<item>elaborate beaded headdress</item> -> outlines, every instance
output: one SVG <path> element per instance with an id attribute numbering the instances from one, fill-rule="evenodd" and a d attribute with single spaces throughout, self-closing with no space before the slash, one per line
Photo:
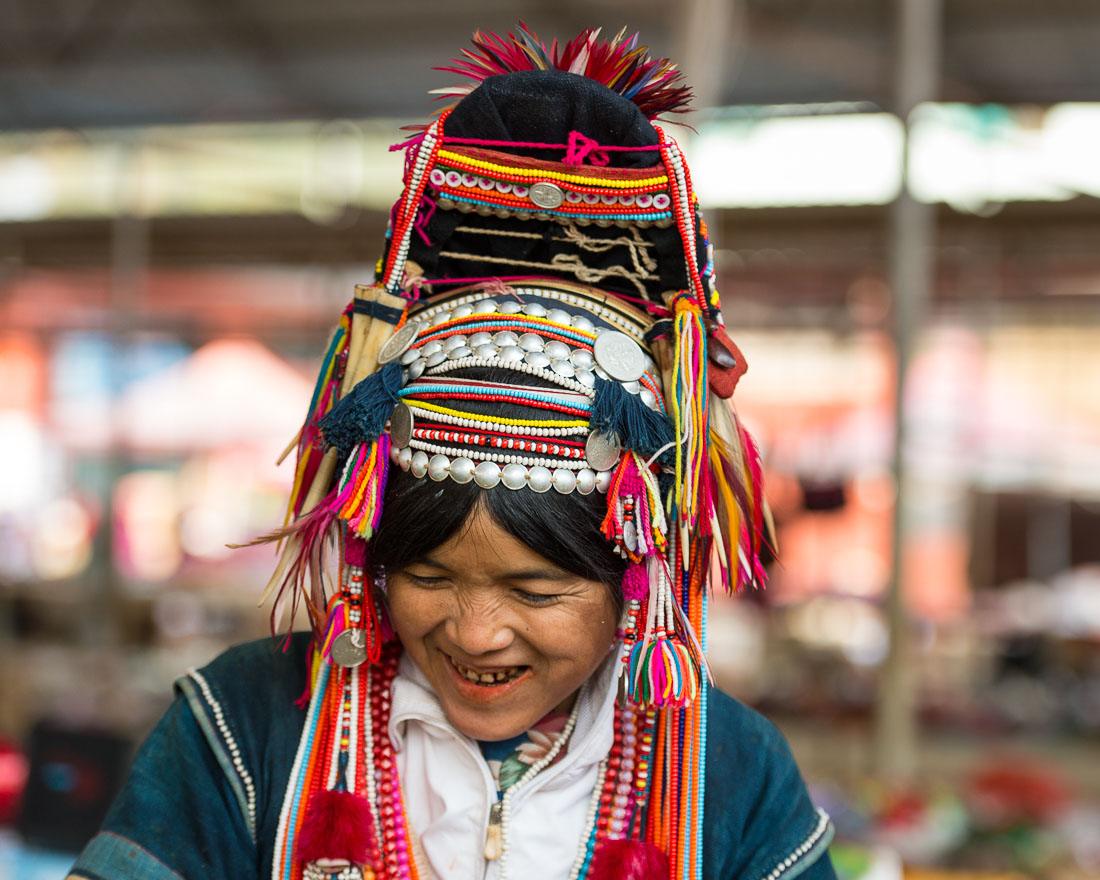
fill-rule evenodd
<path id="1" fill-rule="evenodd" d="M 389 469 L 396 466 L 420 478 L 519 491 L 601 493 L 607 501 L 602 530 L 626 564 L 620 680 L 649 744 L 623 798 L 630 815 L 594 833 L 583 870 L 617 839 L 644 841 L 669 856 L 671 876 L 694 877 L 700 863 L 706 704 L 705 604 L 708 588 L 737 589 L 763 581 L 759 558 L 766 522 L 757 451 L 729 401 L 746 364 L 723 329 L 709 240 L 678 145 L 651 119 L 684 109 L 689 94 L 673 65 L 620 34 L 608 42 L 589 30 L 563 46 L 544 44 L 522 26 L 516 36 L 474 35 L 474 47 L 448 69 L 473 81 L 440 92 L 461 99 L 408 142 L 403 194 L 394 209 L 375 284 L 357 287 L 329 346 L 302 432 L 282 556 L 266 593 L 277 593 L 276 610 L 303 597 L 314 628 L 311 723 L 342 730 L 321 758 L 306 757 L 298 783 L 302 806 L 279 834 L 288 878 L 334 849 L 376 876 L 406 876 L 407 868 L 375 838 L 374 855 L 353 858 L 302 819 L 310 791 L 310 814 L 323 813 L 322 795 L 341 795 L 348 809 L 381 834 L 376 806 L 358 790 L 354 736 L 381 675 L 370 676 L 393 636 L 369 583 L 369 542 L 380 519 Z M 325 553 L 334 547 L 341 557 L 339 584 L 329 590 L 322 575 Z M 535 377 L 515 384 L 470 379 L 481 368 Z M 500 402 L 518 417 L 486 414 L 486 405 Z"/>

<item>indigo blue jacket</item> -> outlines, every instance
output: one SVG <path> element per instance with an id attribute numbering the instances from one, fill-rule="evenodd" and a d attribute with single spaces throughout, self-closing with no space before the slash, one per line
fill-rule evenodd
<path id="1" fill-rule="evenodd" d="M 137 755 L 129 779 L 100 830 L 77 861 L 72 873 L 89 880 L 258 880 L 271 877 L 273 845 L 283 799 L 306 713 L 293 705 L 305 686 L 307 635 L 298 634 L 285 653 L 268 639 L 231 649 L 201 671 L 184 676 L 176 684 L 177 698 Z M 787 744 L 770 721 L 714 689 L 709 695 L 703 877 L 707 880 L 836 880 L 826 850 L 833 831 L 826 815 L 813 807 Z"/>

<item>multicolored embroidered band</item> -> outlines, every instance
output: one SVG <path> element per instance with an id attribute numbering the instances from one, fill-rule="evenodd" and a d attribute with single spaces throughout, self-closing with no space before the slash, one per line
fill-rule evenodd
<path id="1" fill-rule="evenodd" d="M 499 218 L 554 220 L 563 224 L 575 221 L 580 227 L 593 223 L 599 226 L 670 226 L 674 220 L 667 168 L 663 164 L 644 169 L 601 169 L 599 174 L 585 174 L 567 164 L 520 157 L 486 149 L 455 147 L 438 151 L 437 162 L 428 175 L 429 183 L 438 195 L 437 206 L 445 210 L 456 209 L 463 212 L 489 210 Z"/>

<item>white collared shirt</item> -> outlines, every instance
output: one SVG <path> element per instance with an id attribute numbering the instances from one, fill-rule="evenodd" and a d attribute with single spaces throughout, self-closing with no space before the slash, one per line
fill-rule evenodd
<path id="1" fill-rule="evenodd" d="M 389 734 L 396 753 L 407 818 L 435 877 L 441 880 L 497 880 L 501 875 L 501 860 L 486 860 L 483 854 L 491 807 L 497 799 L 497 787 L 477 742 L 452 728 L 426 677 L 406 654 L 401 660 L 393 688 Z M 612 748 L 617 650 L 606 660 L 580 690 L 577 720 L 565 755 L 510 795 L 510 819 L 503 831 L 509 877 L 566 880 L 588 831 L 586 820 L 599 764 Z"/>

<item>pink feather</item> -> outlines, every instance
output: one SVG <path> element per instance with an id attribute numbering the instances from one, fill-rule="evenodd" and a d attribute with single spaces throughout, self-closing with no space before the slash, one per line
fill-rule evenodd
<path id="1" fill-rule="evenodd" d="M 373 836 L 370 806 L 364 798 L 347 791 L 326 790 L 316 792 L 312 796 L 295 845 L 295 855 L 299 862 L 310 862 L 319 859 L 344 859 L 357 864 L 367 863 Z"/>
<path id="2" fill-rule="evenodd" d="M 474 50 L 462 50 L 462 57 L 437 70 L 458 74 L 479 84 L 491 75 L 531 70 L 560 70 L 586 76 L 602 84 L 636 104 L 646 117 L 652 120 L 663 114 L 686 112 L 692 96 L 690 89 L 682 83 L 682 74 L 668 58 L 651 58 L 646 46 L 638 46 L 638 34 L 626 38 L 625 29 L 610 40 L 598 40 L 600 29 L 587 29 L 560 48 L 556 40 L 548 46 L 521 22 L 515 34 L 508 32 L 503 36 L 479 31 L 473 35 Z M 462 98 L 472 90 L 468 84 L 461 83 L 431 92 L 442 97 Z"/>
<path id="3" fill-rule="evenodd" d="M 643 841 L 615 839 L 605 839 L 597 847 L 594 852 L 588 875 L 591 880 L 668 880 L 670 873 L 669 859 L 665 853 L 654 845 Z"/>

